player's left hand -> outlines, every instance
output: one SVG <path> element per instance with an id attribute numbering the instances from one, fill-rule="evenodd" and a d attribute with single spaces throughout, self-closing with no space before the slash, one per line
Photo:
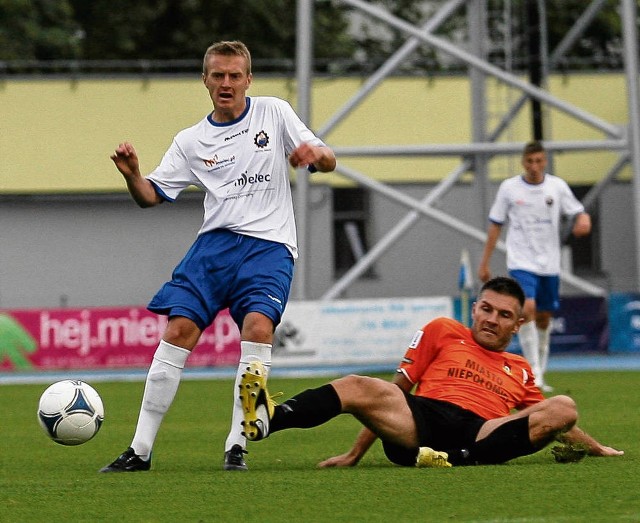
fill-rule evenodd
<path id="1" fill-rule="evenodd" d="M 576 218 L 572 228 L 572 234 L 576 237 L 583 237 L 587 235 L 591 232 L 592 225 L 590 217 L 587 213 L 580 213 Z"/>
<path id="2" fill-rule="evenodd" d="M 601 446 L 594 452 L 593 450 L 590 455 L 597 456 L 607 457 L 610 456 L 620 456 L 624 455 L 624 451 L 620 450 L 607 446 Z"/>
<path id="3" fill-rule="evenodd" d="M 314 146 L 308 143 L 302 143 L 302 144 L 292 151 L 292 152 L 289 156 L 289 162 L 292 167 L 297 168 L 305 168 L 321 160 L 323 153 L 320 147 Z"/>

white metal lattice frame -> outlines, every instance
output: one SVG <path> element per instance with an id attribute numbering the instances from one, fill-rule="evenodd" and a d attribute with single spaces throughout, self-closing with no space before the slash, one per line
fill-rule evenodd
<path id="1" fill-rule="evenodd" d="M 374 5 L 361 0 L 339 0 L 342 4 L 356 9 L 405 33 L 408 39 L 363 85 L 361 89 L 334 114 L 317 133 L 323 138 L 356 107 L 420 45 L 427 44 L 458 59 L 480 74 L 475 81 L 482 82 L 485 76 L 490 76 L 522 92 L 521 96 L 506 113 L 495 129 L 486 134 L 486 140 L 465 144 L 427 144 L 419 146 L 398 145 L 381 147 L 334 147 L 337 156 L 461 156 L 461 164 L 445 177 L 420 202 L 391 187 L 340 164 L 337 169 L 340 174 L 407 207 L 409 213 L 369 250 L 346 274 L 324 293 L 321 299 L 335 299 L 362 274 L 423 216 L 432 219 L 482 243 L 487 233 L 432 206 L 450 190 L 463 173 L 473 168 L 475 160 L 489 156 L 522 152 L 522 143 L 496 142 L 529 98 L 533 98 L 595 128 L 604 135 L 602 140 L 563 142 L 544 141 L 548 151 L 574 151 L 611 150 L 619 152 L 618 159 L 610 171 L 584 199 L 592 202 L 603 188 L 627 162 L 633 169 L 634 202 L 640 202 L 640 106 L 638 84 L 637 8 L 635 0 L 620 0 L 620 15 L 622 20 L 629 120 L 625 127 L 613 124 L 554 96 L 545 89 L 528 83 L 483 59 L 480 52 L 471 53 L 433 34 L 451 15 L 464 6 L 469 10 L 486 9 L 486 0 L 448 0 L 422 27 L 417 27 Z M 298 39 L 297 60 L 299 99 L 304 106 L 297 109 L 310 121 L 310 88 L 313 59 L 311 55 L 313 0 L 298 0 Z M 592 0 L 549 58 L 549 66 L 555 65 L 575 42 L 607 1 Z M 309 240 L 306 230 L 306 213 L 308 196 L 308 184 L 306 180 L 296 186 L 300 234 L 303 245 Z M 606 295 L 606 290 L 563 270 L 560 279 L 571 286 L 592 295 Z M 304 249 L 297 263 L 297 298 L 306 299 L 308 255 Z M 636 232 L 636 273 L 640 281 L 640 205 L 634 205 Z M 475 107 L 473 117 L 484 119 L 484 107 Z M 469 32 L 480 31 L 473 17 L 469 17 Z M 505 243 L 498 242 L 497 249 L 505 253 Z M 472 78 L 472 90 L 480 87 Z"/>

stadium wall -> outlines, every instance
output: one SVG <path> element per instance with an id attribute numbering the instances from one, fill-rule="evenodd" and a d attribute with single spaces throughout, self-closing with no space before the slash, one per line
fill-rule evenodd
<path id="1" fill-rule="evenodd" d="M 0 149 L 5 160 L 0 166 L 0 194 L 26 194 L 122 192 L 126 189 L 107 157 L 118 143 L 126 139 L 135 144 L 140 154 L 143 170 L 148 171 L 156 165 L 177 131 L 194 123 L 210 111 L 210 99 L 199 78 L 138 78 L 127 79 L 3 79 L 0 85 L 0 105 L 3 109 L 0 125 Z M 469 81 L 465 76 L 388 78 L 325 138 L 332 146 L 461 143 L 469 143 L 471 136 Z M 583 74 L 551 77 L 549 91 L 556 96 L 610 122 L 624 124 L 628 121 L 624 77 L 619 74 Z M 342 163 L 382 181 L 393 183 L 421 183 L 438 181 L 458 165 L 455 158 L 394 158 L 339 158 Z M 313 83 L 312 127 L 319 128 L 361 87 L 362 78 L 320 78 Z M 555 158 L 557 171 L 572 184 L 595 183 L 606 173 L 617 157 L 613 152 L 564 153 Z M 602 139 L 601 133 L 552 109 L 549 113 L 548 128 L 554 140 L 577 140 Z M 494 81 L 488 81 L 487 96 L 490 128 L 519 94 Z M 249 95 L 274 95 L 289 100 L 295 108 L 295 83 L 288 79 L 255 78 Z M 529 111 L 524 109 L 504 136 L 505 141 L 523 142 L 530 139 Z M 489 167 L 490 178 L 497 180 L 509 175 L 518 167 L 517 158 L 492 160 Z M 316 183 L 345 184 L 338 175 L 313 177 Z M 629 179 L 629 170 L 625 170 L 621 179 Z"/>
<path id="2" fill-rule="evenodd" d="M 170 273 L 195 237 L 201 221 L 201 194 L 195 191 L 184 193 L 176 203 L 143 210 L 134 205 L 108 155 L 124 139 L 132 141 L 140 151 L 145 172 L 153 168 L 177 130 L 198 120 L 210 109 L 205 87 L 196 79 L 6 80 L 0 85 L 0 100 L 4 113 L 0 123 L 0 145 L 4 161 L 0 166 L 0 308 L 123 306 L 145 304 Z M 468 82 L 465 77 L 389 79 L 354 114 L 326 138 L 331 145 L 344 145 L 469 142 Z M 342 298 L 449 296 L 457 294 L 457 274 L 461 249 L 468 248 L 475 268 L 483 246 L 439 223 L 422 219 L 375 264 L 374 270 L 347 290 Z M 611 291 L 636 291 L 632 196 L 626 171 L 604 190 L 599 203 L 602 273 L 587 277 Z M 318 299 L 334 282 L 332 189 L 349 184 L 337 175 L 314 175 L 310 195 L 310 233 L 305 243 L 310 252 L 309 299 Z M 419 200 L 459 162 L 452 158 L 402 159 L 339 158 L 342 163 L 378 179 Z M 552 93 L 612 121 L 626 122 L 623 79 L 620 75 L 583 75 L 553 78 Z M 568 153 L 554 156 L 557 172 L 574 184 L 591 184 L 605 174 L 613 163 L 613 153 Z M 314 83 L 313 121 L 317 128 L 360 87 L 361 79 L 321 79 Z M 438 208 L 482 228 L 486 220 L 473 187 L 466 178 L 439 202 Z M 374 193 L 370 203 L 370 239 L 372 244 L 400 220 L 408 210 Z M 592 130 L 551 112 L 553 136 L 558 140 L 596 138 Z M 252 95 L 273 94 L 290 100 L 295 106 L 295 86 L 289 80 L 256 79 L 251 89 Z M 518 169 L 518 158 L 500 158 L 491 162 L 490 199 L 501 179 Z M 526 111 L 507 136 L 508 141 L 527 141 Z M 505 272 L 503 256 L 495 254 L 493 266 L 495 273 Z M 503 101 L 509 96 L 496 85 L 490 96 Z"/>
<path id="3" fill-rule="evenodd" d="M 149 209 L 139 209 L 126 195 L 59 197 L 51 196 L 0 198 L 0 308 L 107 306 L 145 304 L 170 274 L 195 237 L 202 217 L 200 193 L 183 195 L 176 203 Z M 481 255 L 482 244 L 454 232 L 444 225 L 422 219 L 376 262 L 371 275 L 360 279 L 344 293 L 343 298 L 456 295 L 460 250 L 468 247 L 474 269 Z M 629 214 L 633 204 L 627 183 L 616 183 L 606 189 L 600 209 L 601 225 L 601 252 L 604 274 L 593 278 L 610 290 L 620 292 L 635 291 L 633 243 L 634 239 Z M 316 186 L 311 189 L 310 232 L 306 244 L 310 251 L 310 272 L 309 299 L 318 299 L 335 281 L 333 266 L 333 234 L 331 186 Z M 406 214 L 405 208 L 374 195 L 371 204 L 372 239 L 380 238 Z M 470 223 L 481 224 L 471 185 L 458 187 L 441 202 L 440 208 Z M 404 193 L 419 200 L 432 186 L 422 184 L 397 186 Z M 504 273 L 504 257 L 496 252 L 492 265 L 495 273 Z"/>

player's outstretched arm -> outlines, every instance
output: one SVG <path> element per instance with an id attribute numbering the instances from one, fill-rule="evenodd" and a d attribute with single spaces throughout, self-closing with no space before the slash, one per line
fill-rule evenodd
<path id="1" fill-rule="evenodd" d="M 491 277 L 490 264 L 490 260 L 498 240 L 501 233 L 501 225 L 491 222 L 488 228 L 486 241 L 478 271 L 478 276 L 481 282 L 487 282 Z"/>
<path id="2" fill-rule="evenodd" d="M 119 171 L 125 179 L 129 192 L 136 203 L 141 207 L 150 207 L 158 204 L 162 202 L 162 198 L 157 194 L 151 182 L 142 176 L 139 169 L 139 161 L 134 147 L 129 142 L 124 142 L 119 145 L 110 157 Z"/>
<path id="3" fill-rule="evenodd" d="M 293 150 L 289 156 L 289 162 L 292 167 L 297 168 L 304 168 L 308 166 L 313 165 L 317 171 L 324 172 L 329 172 L 334 170 L 336 166 L 336 159 L 332 149 L 326 146 L 315 146 L 308 143 L 303 143 Z"/>
<path id="4" fill-rule="evenodd" d="M 572 230 L 572 234 L 576 237 L 582 237 L 587 235 L 591 232 L 592 226 L 591 219 L 589 213 L 583 212 L 576 216 Z"/>
<path id="5" fill-rule="evenodd" d="M 594 456 L 606 457 L 613 456 L 623 456 L 625 452 L 608 446 L 603 445 L 596 440 L 577 426 L 574 427 L 557 438 L 560 441 L 564 443 L 579 444 L 584 445 L 587 449 L 589 455 Z"/>
<path id="6" fill-rule="evenodd" d="M 326 459 L 318 464 L 319 467 L 344 467 L 357 465 L 376 440 L 377 436 L 373 431 L 366 427 L 363 427 L 356 439 L 351 449 L 347 452 L 343 454 Z M 402 372 L 396 372 L 392 380 L 392 382 L 405 392 L 410 392 L 414 385 Z"/>
<path id="7" fill-rule="evenodd" d="M 377 437 L 372 431 L 365 427 L 360 432 L 352 448 L 347 452 L 343 454 L 329 458 L 319 463 L 318 466 L 322 468 L 333 467 L 344 467 L 355 466 L 366 453 L 375 441 Z"/>

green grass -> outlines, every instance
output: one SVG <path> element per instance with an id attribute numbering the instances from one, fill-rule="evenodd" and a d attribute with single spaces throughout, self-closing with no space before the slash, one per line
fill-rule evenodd
<path id="1" fill-rule="evenodd" d="M 117 456 L 130 442 L 138 412 L 143 383 L 95 383 L 105 402 L 106 420 L 99 435 L 80 447 L 64 447 L 47 440 L 36 422 L 35 408 L 45 385 L 0 385 L 0 522 L 116 521 L 251 521 L 270 522 L 360 521 L 375 522 L 408 521 L 518 522 L 579 522 L 640 521 L 640 500 L 638 482 L 640 467 L 640 416 L 639 372 L 558 372 L 548 375 L 558 393 L 570 393 L 579 404 L 582 427 L 603 442 L 626 451 L 622 458 L 588 458 L 577 464 L 555 464 L 549 450 L 499 466 L 440 469 L 399 468 L 387 462 L 378 442 L 358 467 L 347 469 L 316 469 L 317 462 L 349 448 L 360 426 L 350 416 L 342 416 L 317 429 L 283 431 L 262 442 L 250 443 L 249 473 L 224 472 L 221 467 L 232 392 L 231 381 L 184 381 L 162 427 L 155 447 L 153 468 L 149 473 L 98 475 L 97 470 Z M 272 393 L 283 389 L 286 398 L 308 387 L 320 385 L 328 379 L 275 379 L 270 380 Z"/>

